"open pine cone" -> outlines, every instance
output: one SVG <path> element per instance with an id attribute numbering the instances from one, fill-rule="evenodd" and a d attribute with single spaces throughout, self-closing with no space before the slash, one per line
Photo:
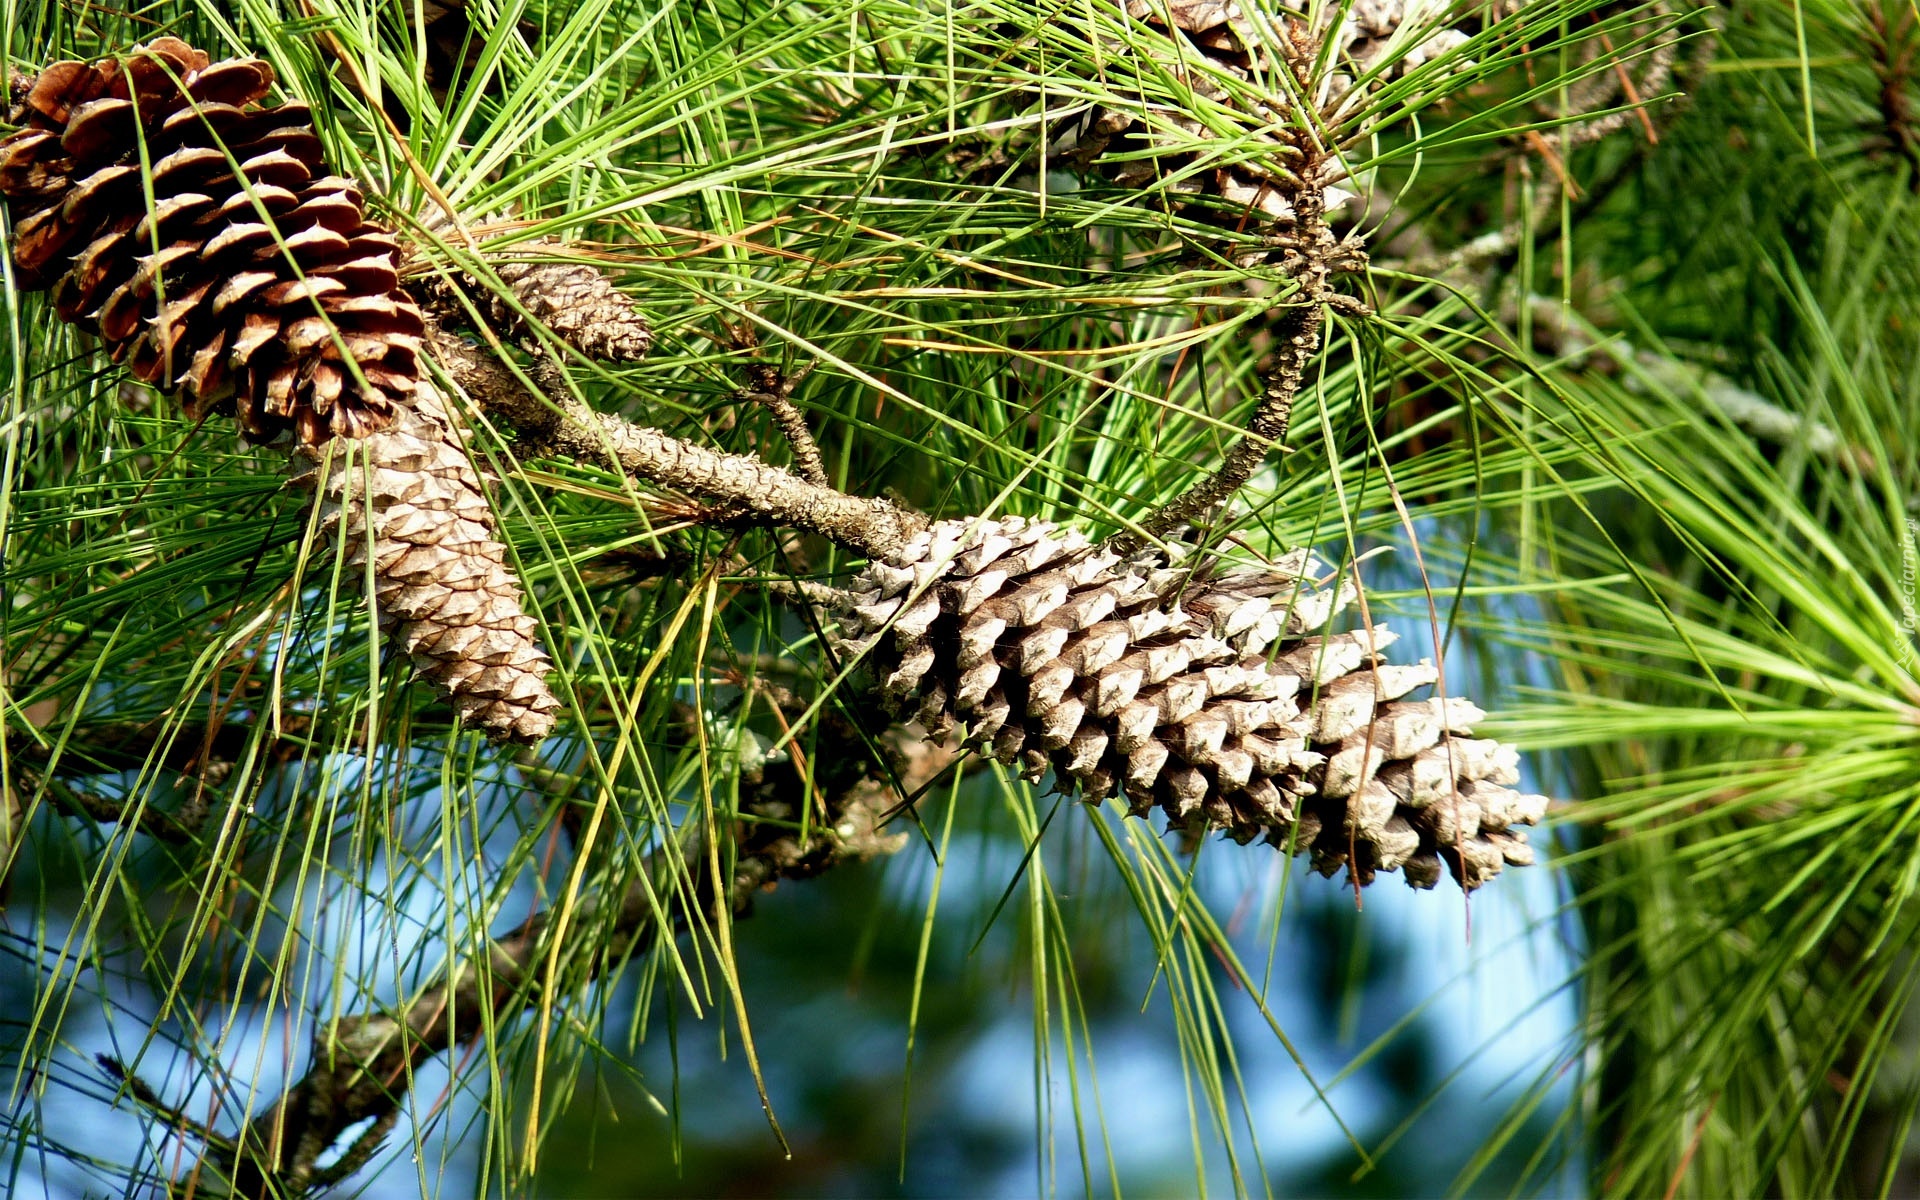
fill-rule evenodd
<path id="1" fill-rule="evenodd" d="M 175 38 L 162 37 L 119 58 L 52 64 L 32 81 L 18 115 L 26 127 L 0 141 L 0 188 L 13 222 L 12 251 L 21 290 L 52 289 L 58 315 L 99 336 L 137 381 L 180 391 L 192 416 L 234 402 L 245 433 L 263 441 L 289 428 L 310 445 L 335 435 L 362 437 L 384 427 L 418 384 L 422 314 L 397 284 L 397 244 L 387 230 L 366 220 L 363 195 L 350 181 L 328 173 L 304 103 L 260 107 L 275 77 L 267 63 L 256 60 L 219 61 Z"/>
<path id="2" fill-rule="evenodd" d="M 1404 700 L 1439 677 L 1431 664 L 1388 666 L 1380 654 L 1395 638 L 1384 625 L 1335 635 L 1321 632 L 1354 595 L 1350 585 L 1328 588 L 1308 552 L 1298 550 L 1266 570 L 1228 570 L 1204 556 L 1152 549 L 1127 557 L 1050 522 L 1014 518 L 942 522 L 858 574 L 844 595 L 839 636 L 847 652 L 868 654 L 890 711 L 919 720 L 936 736 L 964 721 L 968 741 L 1037 779 L 1050 768 L 1093 803 L 1122 790 L 1136 815 L 1158 806 L 1182 827 L 1223 831 L 1243 843 L 1258 837 L 1302 853 L 1325 875 L 1344 865 L 1361 884 L 1397 869 L 1413 887 L 1432 887 L 1445 865 L 1467 890 L 1534 855 L 1518 825 L 1536 824 L 1546 799 L 1516 792 L 1518 753 L 1495 742 L 1463 736 L 1485 714 L 1462 698 Z"/>
<path id="3" fill-rule="evenodd" d="M 544 682 L 551 662 L 538 645 L 480 479 L 463 445 L 460 421 L 422 372 L 425 318 L 399 285 L 395 238 L 365 218 L 363 195 L 347 180 L 328 174 L 304 104 L 258 107 L 274 77 L 257 59 L 210 63 L 208 55 L 174 38 L 160 38 L 121 58 L 55 63 L 14 93 L 21 130 L 0 141 L 0 187 L 13 221 L 12 252 L 23 290 L 48 288 L 59 316 L 97 335 L 137 381 L 180 390 L 194 417 L 234 400 L 244 432 L 261 441 L 292 430 L 299 446 L 297 483 L 315 491 L 329 534 L 347 537 L 350 562 L 373 560 L 373 596 L 381 623 L 403 642 L 419 674 L 444 693 L 465 721 L 498 739 L 535 742 L 551 730 L 559 704 Z"/>

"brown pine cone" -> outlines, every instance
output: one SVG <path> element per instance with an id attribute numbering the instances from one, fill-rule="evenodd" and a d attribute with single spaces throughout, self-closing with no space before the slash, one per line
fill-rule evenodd
<path id="1" fill-rule="evenodd" d="M 544 682 L 552 664 L 535 639 L 538 624 L 521 608 L 521 588 L 497 539 L 492 511 L 460 436 L 458 418 L 445 404 L 431 380 L 422 379 L 409 407 L 397 408 L 389 428 L 357 441 L 341 439 L 296 451 L 296 485 L 315 491 L 327 535 L 346 538 L 346 561 L 361 565 L 372 555 L 376 606 L 382 628 L 401 640 L 419 674 L 447 696 L 463 720 L 497 740 L 535 743 L 551 732 L 559 702 Z"/>
<path id="2" fill-rule="evenodd" d="M 1516 751 L 1464 735 L 1485 714 L 1464 699 L 1405 700 L 1407 693 L 1437 682 L 1433 665 L 1389 666 L 1379 653 L 1395 639 L 1385 626 L 1334 635 L 1321 632 L 1354 595 L 1350 584 L 1329 589 L 1308 552 L 1296 551 L 1264 570 L 1226 570 L 1214 559 L 1153 549 L 1127 557 L 1049 522 L 1016 518 L 942 522 L 856 576 L 845 593 L 839 637 L 849 653 L 868 653 L 890 711 L 919 719 L 935 737 L 964 722 L 968 742 L 1037 779 L 1050 768 L 1095 803 L 1121 790 L 1137 815 L 1159 806 L 1178 824 L 1308 852 L 1323 875 L 1344 866 L 1364 885 L 1379 871 L 1401 871 L 1411 887 L 1432 887 L 1445 865 L 1465 890 L 1534 856 L 1518 826 L 1538 822 L 1547 801 L 1509 789 L 1518 779 Z"/>
<path id="3" fill-rule="evenodd" d="M 397 284 L 397 244 L 387 230 L 365 219 L 363 195 L 349 180 L 328 174 L 304 103 L 260 107 L 274 79 L 269 64 L 254 59 L 210 63 L 207 54 L 169 36 L 97 63 L 58 62 L 39 74 L 23 99 L 24 128 L 0 141 L 0 188 L 12 220 L 16 280 L 23 291 L 51 287 L 59 316 L 99 336 L 138 381 L 180 391 L 193 416 L 233 403 L 247 436 L 264 441 L 289 428 L 310 445 L 337 436 L 360 437 L 385 427 L 418 386 L 422 314 Z"/>

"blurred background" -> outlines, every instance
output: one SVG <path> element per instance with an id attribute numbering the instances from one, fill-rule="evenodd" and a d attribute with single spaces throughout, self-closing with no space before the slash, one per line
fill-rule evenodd
<path id="1" fill-rule="evenodd" d="M 1559 1195 L 1684 1198 L 1920 1195 L 1912 1133 L 1920 1106 L 1920 757 L 1920 441 L 1920 11 L 1911 0 L 1459 2 L 1448 58 L 1381 70 L 1347 120 L 1357 193 L 1339 228 L 1368 234 L 1367 316 L 1334 320 L 1286 455 L 1247 488 L 1235 555 L 1311 546 L 1362 573 L 1407 662 L 1446 638 L 1449 689 L 1499 714 L 1478 731 L 1527 748 L 1531 787 L 1555 798 L 1540 857 L 1473 895 L 1318 879 L 1264 847 L 1180 838 L 982 771 L 921 799 L 897 853 L 766 893 L 725 950 L 684 937 L 597 981 L 589 936 L 568 945 L 565 985 L 409 1079 L 403 1116 L 338 1195 L 508 1195 L 600 1196 Z M 475 5 L 172 0 L 149 9 L 7 5 L 7 45 L 26 58 L 128 46 L 164 28 L 271 57 L 346 173 L 393 185 L 369 203 L 398 224 L 427 204 L 399 143 L 476 213 L 513 212 L 483 252 L 505 262 L 532 237 L 576 238 L 654 318 L 659 344 L 642 364 L 574 366 L 586 402 L 701 444 L 785 461 L 779 429 L 740 393 L 742 370 L 820 363 L 795 393 L 842 488 L 942 513 L 1022 512 L 1108 531 L 1186 486 L 1256 400 L 1279 277 L 1258 234 L 1184 205 L 1196 163 L 1242 165 L 1266 119 L 1150 68 L 1116 81 L 1103 37 L 1173 39 L 1114 9 L 984 2 L 977 10 L 878 0 L 832 8 L 600 1 Z M 31 802 L 0 919 L 0 1179 L 22 1195 L 143 1197 L 192 1189 L 203 1119 L 216 1139 L 272 1104 L 334 1019 L 394 1003 L 558 895 L 586 804 L 529 780 L 580 766 L 578 734 L 517 762 L 460 731 L 336 581 L 302 575 L 301 512 L 273 460 L 135 388 L 40 301 L 9 295 L 0 497 L 9 802 Z M 617 765 L 586 781 L 605 823 L 587 894 L 620 894 L 781 729 L 740 697 L 768 682 L 811 702 L 840 682 L 765 576 L 845 577 L 841 551 L 777 531 L 705 528 L 691 499 L 572 461 L 503 471 L 497 500 L 583 728 Z M 125 727 L 194 732 L 218 699 L 238 725 L 220 836 L 176 846 L 94 816 L 74 797 L 179 812 L 181 754 L 127 755 Z M 1164 172 L 1029 170 L 1064 94 L 1079 107 L 1196 109 L 1214 120 Z M 67 756 L 48 788 L 17 769 L 58 744 Z M 421 271 L 486 265 L 428 245 Z M 263 733 L 269 703 L 301 729 Z"/>

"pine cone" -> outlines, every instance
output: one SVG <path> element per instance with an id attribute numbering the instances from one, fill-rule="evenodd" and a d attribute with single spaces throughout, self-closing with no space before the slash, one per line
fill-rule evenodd
<path id="1" fill-rule="evenodd" d="M 965 721 L 968 742 L 1037 780 L 1049 767 L 1095 803 L 1121 789 L 1137 815 L 1157 806 L 1178 824 L 1311 853 L 1313 866 L 1327 876 L 1343 865 L 1364 885 L 1379 871 L 1400 870 L 1411 887 L 1432 887 L 1444 864 L 1468 891 L 1512 864 L 1529 864 L 1534 856 L 1517 825 L 1537 823 L 1547 801 L 1508 789 L 1518 778 L 1516 752 L 1495 742 L 1462 737 L 1485 714 L 1464 699 L 1409 701 L 1403 696 L 1438 679 L 1433 665 L 1387 666 L 1380 653 L 1395 637 L 1385 626 L 1339 634 L 1319 633 L 1355 595 L 1349 584 L 1328 590 L 1308 552 L 1296 551 L 1269 569 L 1225 571 L 1210 558 L 1155 549 L 1126 557 L 1049 522 L 1017 518 L 941 522 L 856 577 L 844 597 L 839 638 L 850 653 L 868 653 L 890 711 L 919 719 L 936 737 Z"/>
<path id="2" fill-rule="evenodd" d="M 466 324 L 470 319 L 462 294 L 499 335 L 530 344 L 534 339 L 523 312 L 550 330 L 556 338 L 591 360 L 606 362 L 636 362 L 650 351 L 653 339 L 649 321 L 597 266 L 581 261 L 556 261 L 552 256 L 568 253 L 568 244 L 548 237 L 513 248 L 513 257 L 494 260 L 491 266 L 516 297 L 518 308 L 467 271 L 426 278 L 420 286 L 423 300 L 439 318 L 449 323 Z M 446 229 L 444 213 L 424 221 L 429 229 Z"/>
<path id="3" fill-rule="evenodd" d="M 1195 149 L 1219 137 L 1186 106 L 1144 99 L 1129 107 L 1097 106 L 1056 133 L 1050 156 L 1084 170 L 1100 166 L 1120 185 L 1137 189 L 1163 179 L 1176 208 L 1200 219 L 1255 233 L 1290 227 L 1345 201 L 1331 186 L 1344 176 L 1344 167 L 1320 149 L 1320 121 L 1331 117 L 1351 88 L 1352 78 L 1325 70 L 1321 48 L 1329 39 L 1340 49 L 1335 61 L 1357 71 L 1369 71 L 1394 50 L 1393 71 L 1405 71 L 1466 41 L 1466 34 L 1438 29 L 1411 46 L 1390 47 L 1390 40 L 1420 0 L 1360 0 L 1331 32 L 1302 18 L 1274 14 L 1266 19 L 1269 36 L 1232 0 L 1121 0 L 1126 16 L 1162 33 L 1174 45 L 1149 49 L 1164 73 L 1179 80 L 1202 104 L 1239 112 L 1246 128 L 1240 144 L 1256 152 L 1222 163 L 1215 148 Z M 1288 114 L 1300 105 L 1296 93 L 1322 112 L 1313 122 Z M 1114 43 L 1117 53 L 1136 54 L 1139 46 Z M 1290 73 L 1295 88 L 1284 88 L 1277 81 Z"/>
<path id="4" fill-rule="evenodd" d="M 1252 136 L 1267 150 L 1242 162 L 1196 171 L 1194 144 L 1214 137 L 1203 123 L 1184 111 L 1144 102 L 1139 109 L 1097 107 L 1053 149 L 1083 171 L 1110 156 L 1127 155 L 1108 170 L 1118 184 L 1135 189 L 1164 178 L 1177 207 L 1206 219 L 1257 229 L 1276 224 L 1293 224 L 1301 194 L 1318 182 L 1304 162 L 1310 151 L 1293 125 L 1274 119 L 1293 105 L 1280 95 L 1251 114 L 1265 127 Z M 1196 99 L 1232 109 L 1239 105 L 1215 72 L 1244 81 L 1276 67 L 1238 5 L 1209 0 L 1125 0 L 1125 12 L 1183 44 L 1166 55 L 1166 67 L 1193 90 Z"/>
<path id="5" fill-rule="evenodd" d="M 1447 6 L 1424 0 L 1356 0 L 1333 38 L 1356 69 L 1363 72 L 1374 70 L 1394 48 L 1392 43 L 1405 26 L 1413 25 L 1418 39 L 1402 46 L 1396 53 L 1390 74 L 1403 75 L 1441 55 L 1453 51 L 1471 39 L 1463 30 L 1434 27 L 1434 18 L 1445 15 Z M 1518 9 L 1527 0 L 1519 0 L 1509 8 Z"/>
<path id="6" fill-rule="evenodd" d="M 140 382 L 180 391 L 193 417 L 233 402 L 247 436 L 264 441 L 289 428 L 310 445 L 334 436 L 361 437 L 385 427 L 418 386 L 422 315 L 397 284 L 397 244 L 387 230 L 365 219 L 363 194 L 347 179 L 327 174 L 305 104 L 259 107 L 275 77 L 263 60 L 215 62 L 177 38 L 160 38 L 122 58 L 52 64 L 35 79 L 22 105 L 26 127 L 0 141 L 0 187 L 12 219 L 16 281 L 24 291 L 51 288 L 58 315 L 103 339 L 112 355 Z"/>
<path id="7" fill-rule="evenodd" d="M 559 703 L 544 682 L 552 663 L 535 641 L 536 623 L 520 606 L 520 587 L 494 534 L 493 513 L 459 435 L 458 419 L 445 404 L 431 380 L 422 379 L 409 407 L 397 408 L 390 428 L 355 442 L 340 439 L 296 451 L 296 484 L 314 490 L 323 509 L 323 529 L 333 537 L 346 537 L 346 561 L 363 565 L 371 551 L 375 570 L 375 600 L 381 626 L 404 644 L 418 673 L 448 697 L 461 718 L 497 740 L 535 743 L 551 732 Z"/>

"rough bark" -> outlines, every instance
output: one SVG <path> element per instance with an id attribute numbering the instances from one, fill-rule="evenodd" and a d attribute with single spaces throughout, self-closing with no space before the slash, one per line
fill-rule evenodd
<path id="1" fill-rule="evenodd" d="M 1275 447 L 1283 443 L 1289 429 L 1291 412 L 1308 367 L 1320 345 L 1320 332 L 1324 319 L 1322 305 L 1317 302 L 1289 309 L 1279 324 L 1275 362 L 1265 378 L 1262 399 L 1244 431 L 1212 474 L 1140 523 L 1141 533 L 1156 538 L 1192 521 L 1233 497 L 1243 487 Z M 1134 544 L 1131 538 L 1121 544 Z"/>
<path id="2" fill-rule="evenodd" d="M 541 443 L 545 450 L 605 465 L 651 483 L 719 500 L 754 518 L 818 534 L 871 558 L 891 553 L 928 525 L 927 518 L 881 499 L 857 497 L 813 483 L 751 457 L 718 452 L 590 408 L 567 395 L 541 396 L 529 390 L 508 367 L 486 352 L 438 329 L 428 333 L 432 355 L 477 406 L 506 420 Z"/>

